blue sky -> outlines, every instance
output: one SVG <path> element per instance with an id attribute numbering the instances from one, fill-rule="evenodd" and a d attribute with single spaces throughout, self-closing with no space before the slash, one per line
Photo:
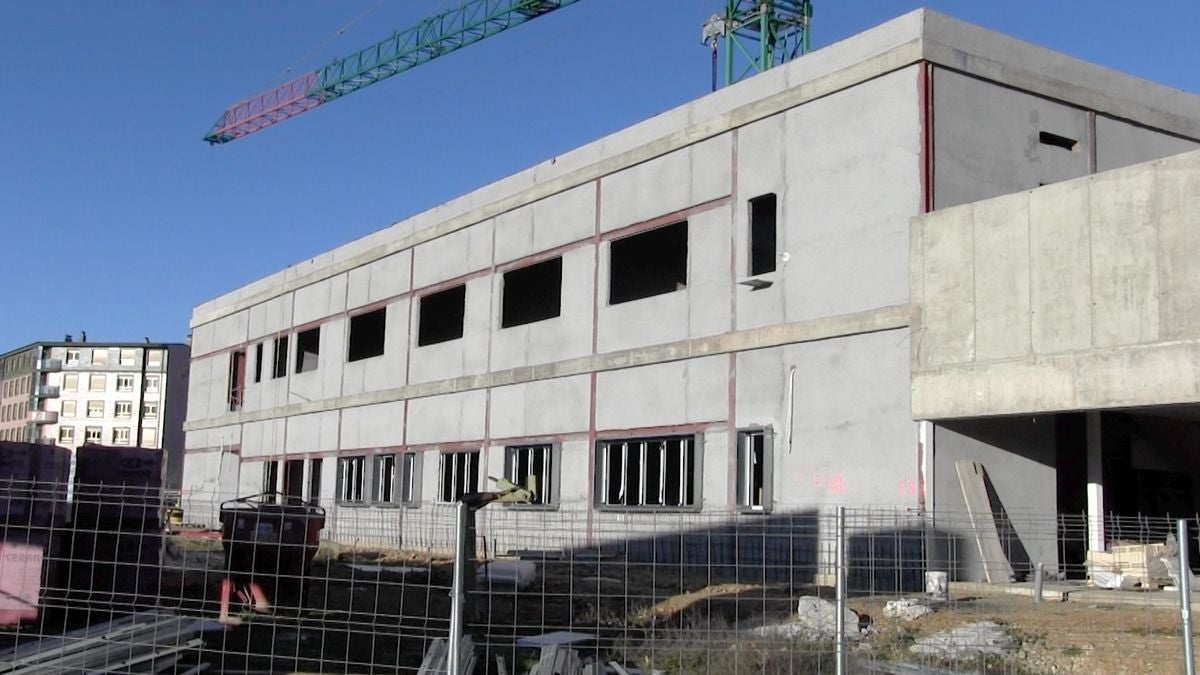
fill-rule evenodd
<path id="1" fill-rule="evenodd" d="M 362 47 L 456 0 L 115 1 L 0 0 L 0 255 L 5 273 L 0 299 L 0 351 L 86 329 L 89 339 L 179 341 L 186 337 L 191 309 L 196 304 L 708 92 L 709 53 L 700 43 L 700 24 L 724 4 L 724 0 L 586 0 L 240 141 L 212 148 L 200 140 L 226 106 L 281 80 L 288 65 L 301 73 Z M 1200 92 L 1200 3 L 1180 0 L 1134 3 L 1103 0 L 945 0 L 927 6 L 1066 53 L 1191 92 Z M 815 0 L 814 47 L 820 47 L 921 6 L 897 0 Z M 331 42 L 328 38 L 367 10 L 369 14 Z"/>

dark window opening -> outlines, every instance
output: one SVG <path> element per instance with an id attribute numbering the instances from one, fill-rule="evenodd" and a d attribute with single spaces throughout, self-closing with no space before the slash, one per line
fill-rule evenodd
<path id="1" fill-rule="evenodd" d="M 319 360 L 320 342 L 320 328 L 318 327 L 297 333 L 297 344 L 295 362 L 295 373 L 301 373 L 307 372 L 317 369 Z"/>
<path id="2" fill-rule="evenodd" d="M 400 500 L 403 505 L 417 505 L 420 501 L 420 483 L 421 455 L 415 452 L 407 452 L 402 455 L 402 469 L 400 493 Z"/>
<path id="3" fill-rule="evenodd" d="M 554 483 L 555 472 L 554 446 L 549 444 L 522 446 L 511 446 L 506 448 L 505 476 L 510 482 L 525 488 L 532 488 L 533 493 L 532 504 L 544 505 L 554 503 L 554 493 L 557 487 Z"/>
<path id="4" fill-rule="evenodd" d="M 293 498 L 298 501 L 302 499 L 304 469 L 304 460 L 287 460 L 284 465 L 283 488 L 282 493 L 291 500 Z"/>
<path id="5" fill-rule="evenodd" d="M 366 459 L 364 455 L 338 458 L 338 489 L 337 494 L 339 502 L 348 503 L 363 503 L 366 483 L 365 470 Z"/>
<path id="6" fill-rule="evenodd" d="M 273 345 L 273 366 L 272 375 L 273 379 L 286 376 L 287 368 L 288 340 L 287 335 L 275 338 Z"/>
<path id="7" fill-rule="evenodd" d="M 737 484 L 737 505 L 741 510 L 766 511 L 772 507 L 772 469 L 771 436 L 769 431 L 764 429 L 738 431 Z"/>
<path id="8" fill-rule="evenodd" d="M 246 354 L 244 350 L 238 350 L 231 354 L 228 391 L 227 396 L 228 408 L 230 412 L 236 412 L 242 409 L 245 387 L 245 368 Z"/>
<path id="9" fill-rule="evenodd" d="M 601 442 L 597 456 L 599 489 L 597 494 L 601 504 L 608 506 L 676 508 L 690 507 L 696 505 L 696 486 L 698 474 L 695 464 L 694 437 L 686 436 Z"/>
<path id="10" fill-rule="evenodd" d="M 776 271 L 777 201 L 774 192 L 754 198 L 749 201 L 750 225 L 750 276 Z"/>
<path id="11" fill-rule="evenodd" d="M 440 483 L 439 501 L 447 503 L 457 502 L 466 494 L 476 493 L 479 480 L 479 451 L 470 451 L 466 452 L 446 452 L 441 454 Z"/>
<path id="12" fill-rule="evenodd" d="M 256 383 L 260 383 L 262 378 L 264 348 L 264 344 L 261 342 L 255 346 L 255 358 L 254 381 Z"/>
<path id="13" fill-rule="evenodd" d="M 385 337 L 386 309 L 381 309 L 351 317 L 350 321 L 348 354 L 347 361 L 352 362 L 367 359 L 384 354 L 385 348 Z"/>
<path id="14" fill-rule="evenodd" d="M 321 486 L 322 458 L 314 458 L 309 461 L 309 483 L 308 500 L 315 503 L 321 496 Z"/>
<path id="15" fill-rule="evenodd" d="M 610 273 L 609 304 L 617 304 L 671 292 L 687 287 L 688 232 L 687 220 L 612 241 L 610 247 Z"/>
<path id="16" fill-rule="evenodd" d="M 1068 150 L 1073 151 L 1078 147 L 1078 140 L 1066 137 L 1049 132 L 1043 131 L 1039 133 L 1039 142 L 1044 145 L 1048 145 L 1061 148 Z"/>
<path id="17" fill-rule="evenodd" d="M 279 461 L 267 461 L 263 463 L 261 491 L 265 496 L 262 500 L 267 503 L 274 503 L 275 499 L 274 496 L 278 489 L 278 479 Z"/>
<path id="18" fill-rule="evenodd" d="M 375 461 L 375 489 L 374 502 L 384 504 L 391 504 L 396 502 L 396 498 L 397 458 L 395 454 L 377 455 Z"/>
<path id="19" fill-rule="evenodd" d="M 501 325 L 502 329 L 561 316 L 562 257 L 552 259 L 507 272 L 503 276 L 503 293 Z"/>
<path id="20" fill-rule="evenodd" d="M 420 299 L 420 308 L 418 346 L 435 344 L 461 338 L 464 330 L 465 300 L 465 285 L 461 285 L 425 296 Z"/>

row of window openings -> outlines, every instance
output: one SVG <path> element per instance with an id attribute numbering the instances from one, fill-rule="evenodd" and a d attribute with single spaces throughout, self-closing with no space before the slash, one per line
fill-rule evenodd
<path id="1" fill-rule="evenodd" d="M 609 304 L 617 304 L 672 292 L 687 287 L 688 222 L 679 222 L 614 240 L 610 247 Z M 557 318 L 561 314 L 562 258 L 557 257 L 504 273 L 501 309 L 501 329 Z M 420 297 L 417 346 L 426 346 L 463 338 L 464 330 L 466 286 L 463 284 Z M 776 239 L 777 199 L 774 193 L 749 200 L 750 224 L 750 273 L 757 276 L 776 270 Z M 347 362 L 353 362 L 383 355 L 385 351 L 386 309 L 380 309 L 350 317 Z M 318 367 L 320 351 L 320 326 L 296 333 L 294 373 L 310 372 Z M 231 411 L 240 410 L 244 393 L 246 354 L 241 350 L 234 352 L 231 360 L 228 399 Z M 274 338 L 270 374 L 273 379 L 287 376 L 289 335 Z M 255 345 L 253 382 L 260 383 L 264 375 L 264 342 Z"/>
<path id="2" fill-rule="evenodd" d="M 111 429 L 110 436 L 110 442 L 114 445 L 131 445 L 132 431 L 130 427 L 116 427 Z M 76 441 L 76 427 L 66 426 L 58 428 L 58 443 L 64 445 L 73 445 Z M 84 427 L 84 443 L 103 443 L 103 429 L 99 427 Z M 157 429 L 152 427 L 142 428 L 142 439 L 140 443 L 142 447 L 154 447 L 157 443 Z"/>
<path id="3" fill-rule="evenodd" d="M 107 387 L 108 375 L 100 373 L 87 374 L 88 391 L 99 392 L 106 391 Z M 116 392 L 133 392 L 135 385 L 135 374 L 116 374 L 115 378 L 116 382 Z M 74 392 L 79 390 L 79 373 L 68 373 L 63 376 L 62 390 L 68 392 Z M 160 386 L 160 375 L 146 375 L 144 379 L 145 389 L 148 393 L 158 391 Z"/>
<path id="4" fill-rule="evenodd" d="M 117 418 L 131 418 L 133 411 L 133 401 L 114 401 L 113 406 L 113 416 Z M 91 400 L 86 403 L 86 416 L 90 418 L 105 417 L 105 401 Z M 158 417 L 159 402 L 155 401 L 145 401 L 142 405 L 142 418 L 153 419 Z M 77 414 L 78 401 L 68 400 L 62 402 L 61 411 L 61 417 L 74 418 Z"/>
<path id="5" fill-rule="evenodd" d="M 136 362 L 138 349 L 126 348 L 120 348 L 118 355 L 118 364 L 122 366 L 134 366 Z M 91 365 L 109 365 L 109 349 L 105 348 L 91 349 L 89 357 Z M 151 367 L 158 367 L 162 366 L 163 350 L 153 349 L 146 352 L 146 366 Z M 82 361 L 82 349 L 65 349 L 65 363 L 72 366 L 79 365 Z"/>
<path id="6" fill-rule="evenodd" d="M 0 406 L 0 421 L 11 421 L 24 419 L 28 411 L 27 403 L 23 402 Z"/>
<path id="7" fill-rule="evenodd" d="M 691 508 L 697 506 L 700 477 L 694 436 L 666 437 L 601 441 L 597 447 L 597 505 L 615 508 Z M 419 505 L 422 497 L 421 482 L 423 453 L 409 452 L 399 454 L 363 455 L 337 458 L 337 501 L 347 504 Z M 737 506 L 745 510 L 768 510 L 772 502 L 772 466 L 771 435 L 768 430 L 752 429 L 738 432 Z M 558 483 L 561 463 L 557 446 L 550 444 L 505 447 L 504 477 L 516 485 L 533 487 L 533 505 L 553 505 L 558 503 Z M 481 451 L 440 452 L 436 501 L 450 504 L 479 489 Z M 274 486 L 275 466 L 264 467 L 264 479 Z"/>
<path id="8" fill-rule="evenodd" d="M 3 397 L 10 397 L 22 393 L 28 392 L 30 383 L 30 376 L 6 380 L 3 385 Z"/>

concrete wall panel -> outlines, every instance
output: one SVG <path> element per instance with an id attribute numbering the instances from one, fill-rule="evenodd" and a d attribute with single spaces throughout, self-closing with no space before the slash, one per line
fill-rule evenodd
<path id="1" fill-rule="evenodd" d="M 1154 171 L 1152 166 L 1140 165 L 1116 174 L 1095 175 L 1090 186 L 1091 256 L 1094 342 L 1097 347 L 1137 344 L 1159 339 L 1158 300 L 1157 246 L 1154 235 L 1153 212 Z"/>
<path id="2" fill-rule="evenodd" d="M 922 311 L 924 325 L 936 328 L 932 330 L 924 330 L 915 340 L 921 363 L 931 366 L 946 363 L 962 363 L 974 360 L 975 344 L 975 305 L 974 270 L 960 259 L 958 255 L 974 255 L 974 208 L 972 204 L 938 212 L 925 218 L 928 225 L 922 232 L 923 257 L 923 302 Z"/>
<path id="3" fill-rule="evenodd" d="M 293 293 L 287 293 L 253 306 L 249 310 L 248 338 L 252 340 L 257 340 L 281 332 L 287 331 L 293 326 L 292 319 Z"/>
<path id="4" fill-rule="evenodd" d="M 293 314 L 293 325 L 300 326 L 346 310 L 347 274 L 340 274 L 330 278 L 299 289 L 295 294 Z"/>
<path id="5" fill-rule="evenodd" d="M 489 359 L 488 348 L 489 333 L 495 310 L 492 305 L 491 289 L 492 279 L 488 277 L 470 279 L 466 284 L 464 325 L 462 338 L 424 346 L 417 346 L 421 306 L 419 298 L 413 315 L 412 340 L 409 371 L 410 383 L 417 383 L 487 372 Z"/>
<path id="6" fill-rule="evenodd" d="M 1096 122 L 1096 170 L 1103 171 L 1162 158 L 1200 148 L 1200 144 L 1193 140 L 1182 138 L 1103 115 L 1096 115 Z"/>
<path id="7" fill-rule="evenodd" d="M 1042 354 L 1087 349 L 1092 343 L 1091 323 L 1090 236 L 1088 221 L 1088 193 L 1081 183 L 1072 181 L 1057 184 L 1028 193 L 1030 252 L 1028 267 L 1030 290 L 1033 352 Z"/>
<path id="8" fill-rule="evenodd" d="M 418 289 L 487 268 L 493 263 L 492 248 L 494 222 L 489 220 L 433 240 L 416 247 L 413 253 L 413 285 Z"/>
<path id="9" fill-rule="evenodd" d="M 1192 338 L 1200 334 L 1200 234 L 1195 196 L 1200 194 L 1200 155 L 1193 153 L 1189 157 L 1158 166 L 1152 211 L 1158 226 L 1158 239 L 1160 336 L 1165 340 Z"/>
<path id="10" fill-rule="evenodd" d="M 589 183 L 546 198 L 530 205 L 502 214 L 495 219 L 497 229 L 496 244 L 496 263 L 501 264 L 591 237 L 595 231 L 596 189 L 594 183 Z"/>
<path id="11" fill-rule="evenodd" d="M 935 126 L 934 195 L 938 209 L 999 196 L 1085 175 L 1089 172 L 1089 127 L 1087 111 L 1016 90 L 1007 88 L 941 68 L 935 68 L 933 83 Z M 1040 143 L 1042 131 L 1077 141 L 1073 149 Z"/>
<path id="12" fill-rule="evenodd" d="M 347 309 L 352 309 L 368 304 L 392 298 L 408 291 L 411 277 L 411 251 L 407 250 L 393 254 L 348 272 Z"/>
<path id="13" fill-rule="evenodd" d="M 335 450 L 338 446 L 339 411 L 331 411 L 294 416 L 287 418 L 285 451 L 290 454 Z"/>
<path id="14" fill-rule="evenodd" d="M 1030 258 L 1028 208 L 1022 208 L 1018 197 L 998 205 L 993 202 L 977 203 L 973 209 L 974 223 L 974 280 L 975 302 L 989 308 L 989 312 L 975 317 L 975 359 L 980 360 L 1010 358 L 1028 355 L 1031 351 L 1029 262 Z"/>
<path id="15" fill-rule="evenodd" d="M 616 430 L 706 422 L 724 419 L 727 415 L 727 394 L 728 360 L 724 355 L 600 373 L 597 380 L 597 429 Z"/>
<path id="16" fill-rule="evenodd" d="M 339 448 L 348 449 L 401 446 L 404 440 L 405 400 L 380 404 L 348 408 L 342 411 Z"/>
<path id="17" fill-rule="evenodd" d="M 535 437 L 587 431 L 589 421 L 590 393 L 590 376 L 581 375 L 572 377 L 553 379 L 496 388 L 491 391 L 491 438 Z"/>
<path id="18" fill-rule="evenodd" d="M 408 432 L 408 443 L 412 445 L 450 442 L 483 438 L 486 406 L 486 392 L 482 390 L 410 400 Z"/>
<path id="19" fill-rule="evenodd" d="M 724 134 L 605 177 L 601 180 L 601 229 L 605 232 L 648 220 L 728 195 L 730 191 L 731 148 L 730 135 Z"/>

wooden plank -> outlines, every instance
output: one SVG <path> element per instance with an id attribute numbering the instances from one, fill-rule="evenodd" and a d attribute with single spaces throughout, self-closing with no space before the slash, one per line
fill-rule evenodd
<path id="1" fill-rule="evenodd" d="M 991 583 L 1010 582 L 1013 576 L 1013 570 L 1002 546 L 986 484 L 984 467 L 981 463 L 964 460 L 960 460 L 955 463 L 957 473 L 983 567 L 986 580 Z"/>

